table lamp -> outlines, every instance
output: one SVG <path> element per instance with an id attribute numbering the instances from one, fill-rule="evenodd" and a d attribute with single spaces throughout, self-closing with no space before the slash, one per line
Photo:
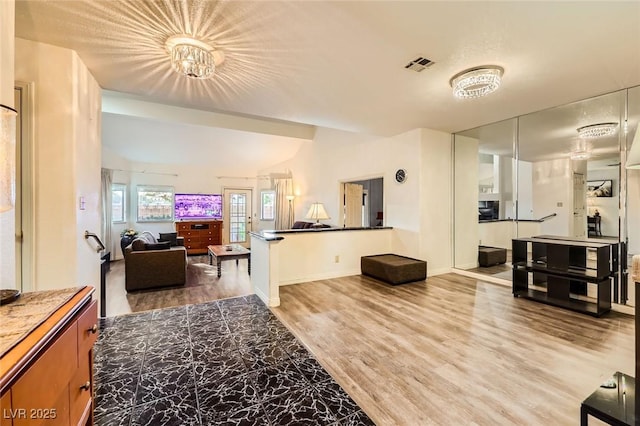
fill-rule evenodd
<path id="1" fill-rule="evenodd" d="M 305 218 L 306 219 L 315 220 L 316 222 L 312 227 L 319 227 L 323 225 L 318 221 L 323 220 L 330 219 L 322 203 L 316 203 L 318 202 L 312 204 Z"/>

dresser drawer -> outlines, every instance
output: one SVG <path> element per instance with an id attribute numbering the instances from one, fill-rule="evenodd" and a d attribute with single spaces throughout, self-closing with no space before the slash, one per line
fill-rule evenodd
<path id="1" fill-rule="evenodd" d="M 201 231 L 193 230 L 189 230 L 187 231 L 182 231 L 180 232 L 180 236 L 182 236 L 186 238 L 191 237 L 197 237 L 201 235 Z"/>
<path id="2" fill-rule="evenodd" d="M 12 426 L 12 422 L 13 414 L 11 402 L 11 390 L 9 389 L 5 394 L 0 397 L 0 410 L 1 414 L 0 417 L 0 426 Z"/>
<path id="3" fill-rule="evenodd" d="M 89 352 L 93 346 L 98 336 L 97 313 L 97 301 L 93 301 L 83 313 L 79 317 L 77 322 L 78 326 L 78 353 L 83 354 Z"/>
<path id="4" fill-rule="evenodd" d="M 69 383 L 69 389 L 70 411 L 71 419 L 79 419 L 78 424 L 84 425 L 91 413 L 91 407 L 93 390 L 93 386 L 91 372 L 92 367 L 91 356 L 89 352 L 83 353 L 79 357 L 79 367 Z"/>
<path id="5" fill-rule="evenodd" d="M 78 334 L 77 322 L 73 322 L 60 336 L 28 369 L 12 387 L 12 409 L 26 409 L 26 417 L 19 416 L 13 419 L 13 426 L 46 424 L 48 425 L 69 424 L 69 383 L 76 371 L 78 366 L 77 338 Z"/>
<path id="6" fill-rule="evenodd" d="M 184 223 L 176 223 L 176 230 L 179 231 L 183 231 L 190 230 L 191 228 L 190 224 Z"/>

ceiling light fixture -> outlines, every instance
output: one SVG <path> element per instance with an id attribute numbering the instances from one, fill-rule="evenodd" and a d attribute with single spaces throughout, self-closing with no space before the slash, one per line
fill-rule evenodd
<path id="1" fill-rule="evenodd" d="M 490 94 L 499 88 L 501 83 L 501 78 L 504 72 L 503 68 L 498 66 L 488 65 L 465 70 L 453 76 L 450 80 L 450 84 L 453 89 L 453 95 L 458 98 L 464 99 L 481 97 Z"/>
<path id="2" fill-rule="evenodd" d="M 208 44 L 187 35 L 175 35 L 166 40 L 165 47 L 170 54 L 172 66 L 175 71 L 190 78 L 199 79 L 206 79 L 212 77 L 216 69 L 224 60 L 224 54 L 220 51 L 216 50 Z"/>
<path id="3" fill-rule="evenodd" d="M 607 123 L 600 123 L 581 127 L 577 129 L 580 138 L 598 138 L 603 137 L 610 136 L 614 134 L 619 123 L 612 122 Z"/>

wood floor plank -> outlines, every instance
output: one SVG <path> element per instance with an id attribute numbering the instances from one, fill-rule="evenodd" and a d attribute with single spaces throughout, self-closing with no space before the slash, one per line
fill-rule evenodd
<path id="1" fill-rule="evenodd" d="M 111 269 L 107 275 L 106 315 L 112 316 L 135 312 L 200 303 L 233 297 L 248 295 L 253 293 L 246 261 L 235 262 L 229 261 L 222 264 L 223 271 L 222 276 L 218 279 L 216 267 L 208 265 L 208 256 L 188 256 L 187 281 L 185 286 L 152 289 L 132 292 L 125 291 L 125 266 L 123 260 L 111 262 Z"/>
<path id="2" fill-rule="evenodd" d="M 362 275 L 280 287 L 281 306 L 272 310 L 314 354 L 324 366 L 378 425 L 436 425 L 463 424 L 578 425 L 580 403 L 616 370 L 634 375 L 634 318 L 615 312 L 597 318 L 514 297 L 509 288 L 453 274 L 430 277 L 427 282 L 392 287 Z"/>

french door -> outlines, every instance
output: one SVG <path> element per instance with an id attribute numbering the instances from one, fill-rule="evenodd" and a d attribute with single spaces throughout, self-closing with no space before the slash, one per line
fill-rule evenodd
<path id="1" fill-rule="evenodd" d="M 223 244 L 237 244 L 248 248 L 250 245 L 250 240 L 249 233 L 252 228 L 252 218 L 253 214 L 252 205 L 252 190 L 239 188 L 224 188 L 223 228 Z"/>

